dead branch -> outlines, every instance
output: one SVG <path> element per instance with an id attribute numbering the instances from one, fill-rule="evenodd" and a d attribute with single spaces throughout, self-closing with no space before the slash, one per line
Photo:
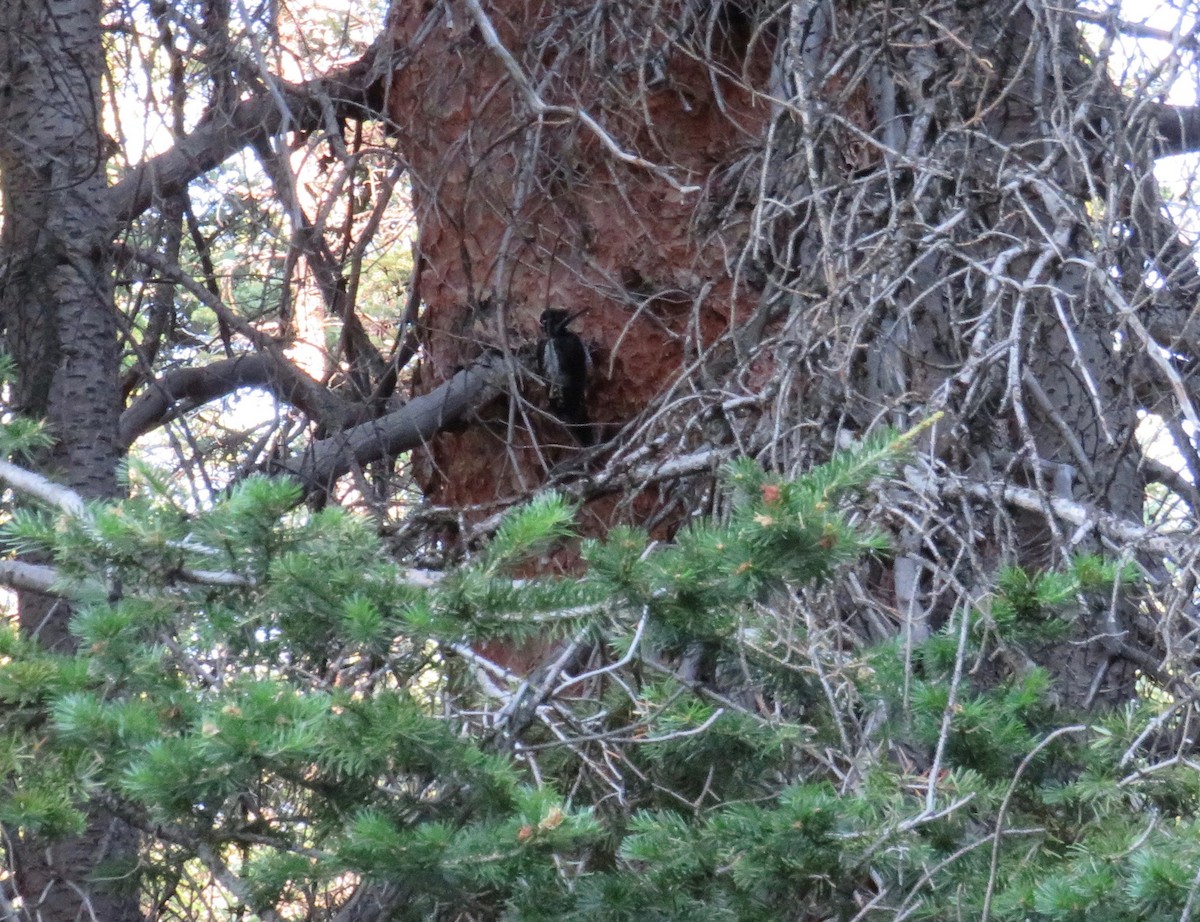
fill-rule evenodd
<path id="1" fill-rule="evenodd" d="M 31 591 L 46 595 L 60 597 L 62 593 L 60 576 L 56 568 L 17 560 L 0 560 L 0 584 L 19 591 Z"/>
<path id="2" fill-rule="evenodd" d="M 347 429 L 334 436 L 314 442 L 306 452 L 270 466 L 270 473 L 294 475 L 309 490 L 328 488 L 339 477 L 358 465 L 366 464 L 417 448 L 437 433 L 502 394 L 509 377 L 516 372 L 513 362 L 496 353 L 488 353 L 472 365 L 457 372 L 452 378 L 428 393 L 413 398 L 397 410 L 382 417 Z"/>

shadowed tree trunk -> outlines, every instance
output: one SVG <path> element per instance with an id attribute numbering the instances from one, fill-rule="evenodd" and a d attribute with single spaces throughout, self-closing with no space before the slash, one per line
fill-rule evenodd
<path id="1" fill-rule="evenodd" d="M 6 256 L 0 283 L 0 309 L 7 351 L 17 365 L 13 393 L 16 412 L 45 421 L 56 444 L 40 461 L 42 469 L 88 498 L 114 496 L 117 488 L 118 353 L 111 283 L 111 222 L 105 206 L 107 142 L 100 130 L 101 33 L 99 0 L 13 0 L 0 7 L 0 155 L 4 221 L 0 249 Z M 94 887 L 95 879 L 131 870 L 118 864 L 130 860 L 134 837 L 127 827 L 96 809 L 83 836 L 48 846 L 24 830 L 8 829 L 15 888 L 27 916 L 51 922 L 93 918 L 114 922 L 140 918 L 136 899 L 116 881 Z M 26 591 L 20 598 L 21 629 L 51 649 L 67 652 L 74 648 L 68 606 Z"/>
<path id="2" fill-rule="evenodd" d="M 1061 565 L 1069 554 L 1104 549 L 1099 535 L 1010 504 L 948 501 L 946 487 L 960 478 L 1030 489 L 1037 497 L 1084 501 L 1130 522 L 1141 522 L 1143 483 L 1138 477 L 1137 403 L 1128 373 L 1133 351 L 1119 346 L 1124 320 L 1118 296 L 1136 299 L 1141 274 L 1112 280 L 1104 236 L 1121 218 L 1110 213 L 1097 222 L 1086 211 L 1095 197 L 1128 183 L 1129 151 L 1091 127 L 1116 117 L 1121 103 L 1101 70 L 1088 70 L 1070 12 L 1038 6 L 1013 12 L 1002 4 L 936 7 L 913 3 L 855 6 L 792 4 L 782 22 L 781 112 L 760 208 L 764 230 L 752 242 L 771 278 L 765 303 L 779 320 L 777 358 L 795 360 L 805 372 L 779 394 L 795 427 L 786 442 L 770 450 L 785 457 L 805 452 L 815 426 L 857 434 L 883 422 L 906 428 L 933 411 L 944 411 L 920 473 L 882 502 L 902 550 L 889 577 L 894 601 L 917 639 L 944 622 L 1005 563 L 1040 569 Z M 1134 692 L 1135 662 L 1121 655 L 1130 628 L 1128 607 L 1101 605 L 1063 645 L 1044 651 L 1064 702 L 1124 701 Z"/>

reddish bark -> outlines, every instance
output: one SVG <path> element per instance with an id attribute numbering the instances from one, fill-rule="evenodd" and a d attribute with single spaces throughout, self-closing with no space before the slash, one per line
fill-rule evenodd
<path id="1" fill-rule="evenodd" d="M 735 285 L 729 263 L 737 249 L 724 233 L 704 226 L 704 210 L 714 207 L 720 172 L 741 154 L 747 142 L 760 137 L 770 115 L 768 104 L 751 96 L 741 78 L 747 69 L 764 86 L 771 50 L 751 38 L 736 22 L 717 21 L 709 63 L 686 50 L 705 35 L 668 37 L 627 24 L 590 25 L 592 42 L 584 42 L 582 20 L 594 13 L 591 2 L 562 4 L 538 0 L 498 0 L 486 6 L 492 24 L 546 106 L 581 107 L 628 153 L 662 165 L 676 184 L 699 187 L 683 193 L 653 170 L 620 161 L 582 121 L 555 114 L 539 123 L 510 73 L 463 2 L 447 3 L 450 14 L 426 39 L 390 88 L 389 111 L 410 164 L 425 270 L 421 294 L 427 307 L 423 332 L 425 359 L 415 388 L 426 392 L 488 347 L 518 351 L 536 341 L 538 317 L 547 306 L 585 312 L 575 325 L 593 354 L 589 413 L 606 437 L 637 415 L 676 378 L 687 363 L 684 339 L 710 343 L 753 308 L 758 293 Z M 461 507 L 519 495 L 543 481 L 546 467 L 575 450 L 570 437 L 546 415 L 543 389 L 531 382 L 521 390 L 526 400 L 511 408 L 498 402 L 484 414 L 487 424 L 437 436 L 430 446 L 422 484 L 433 500 Z M 406 45 L 425 22 L 430 4 L 403 4 L 391 24 L 395 42 Z M 657 24 L 672 20 L 658 11 Z"/>

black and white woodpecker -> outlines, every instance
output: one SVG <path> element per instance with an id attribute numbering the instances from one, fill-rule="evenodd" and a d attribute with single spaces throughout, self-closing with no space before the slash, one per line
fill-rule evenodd
<path id="1" fill-rule="evenodd" d="M 543 311 L 540 317 L 541 336 L 537 350 L 539 370 L 547 385 L 549 408 L 570 430 L 583 446 L 591 445 L 594 440 L 594 434 L 587 415 L 586 398 L 589 358 L 586 347 L 580 337 L 570 329 L 570 323 L 583 312 L 571 313 L 564 310 L 551 308 Z"/>

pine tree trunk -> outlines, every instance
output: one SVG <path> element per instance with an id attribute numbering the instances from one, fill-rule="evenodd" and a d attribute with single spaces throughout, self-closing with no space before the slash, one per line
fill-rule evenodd
<path id="1" fill-rule="evenodd" d="M 107 142 L 100 128 L 101 29 L 99 0 L 10 0 L 0 6 L 0 181 L 3 189 L 4 226 L 0 241 L 4 270 L 0 301 L 6 348 L 18 367 L 13 392 L 16 411 L 45 421 L 56 442 L 40 463 L 44 471 L 87 497 L 112 497 L 117 491 L 118 357 L 111 277 L 111 222 L 105 208 Z M 101 863 L 130 859 L 135 840 L 130 829 L 96 809 L 83 836 L 47 846 L 14 829 L 7 830 L 16 887 L 25 912 L 46 922 L 68 922 L 89 917 L 111 922 L 140 918 L 136 896 L 92 879 L 108 874 Z M 44 597 L 24 593 L 20 601 L 20 626 L 47 647 L 66 652 L 73 648 L 69 608 Z"/>
<path id="2" fill-rule="evenodd" d="M 1141 278 L 1130 273 L 1114 283 L 1105 266 L 1109 228 L 1086 211 L 1105 180 L 1126 184 L 1129 153 L 1088 126 L 1114 114 L 1120 102 L 1108 81 L 1083 68 L 1075 23 L 1066 9 L 1012 10 L 1003 4 L 943 6 L 915 3 L 884 8 L 792 3 L 780 50 L 782 84 L 772 89 L 794 107 L 779 120 L 763 216 L 768 303 L 785 316 L 779 332 L 788 356 L 803 356 L 793 415 L 802 433 L 806 417 L 860 433 L 882 421 L 904 428 L 938 410 L 947 414 L 936 430 L 922 493 L 895 492 L 891 505 L 918 515 L 892 518 L 901 554 L 891 576 L 897 604 L 917 636 L 934 629 L 989 587 L 1000 565 L 1020 565 L 1034 571 L 1063 566 L 1069 555 L 1104 550 L 1096 533 L 1074 533 L 1051 514 L 1014 508 L 995 492 L 992 502 L 954 500 L 945 488 L 958 481 L 1013 485 L 1042 498 L 1082 502 L 1132 523 L 1142 522 L 1143 483 L 1138 479 L 1137 410 L 1112 289 L 1135 301 Z M 1052 671 L 1060 701 L 1080 706 L 1129 700 L 1136 680 L 1135 663 L 1125 656 L 1133 608 L 1104 601 L 1082 617 L 1068 640 L 1038 652 L 1038 660 Z"/>
<path id="3" fill-rule="evenodd" d="M 8 348 L 20 371 L 14 395 L 19 412 L 46 420 L 57 441 L 51 464 L 62 480 L 89 497 L 113 495 L 116 491 L 117 347 L 111 278 L 111 222 L 105 208 L 107 142 L 99 127 L 101 54 L 100 4 L 91 0 L 13 0 L 0 11 L 1 66 L 8 87 L 0 113 L 0 168 L 3 172 L 5 223 L 1 240 L 8 264 L 0 304 Z"/>

